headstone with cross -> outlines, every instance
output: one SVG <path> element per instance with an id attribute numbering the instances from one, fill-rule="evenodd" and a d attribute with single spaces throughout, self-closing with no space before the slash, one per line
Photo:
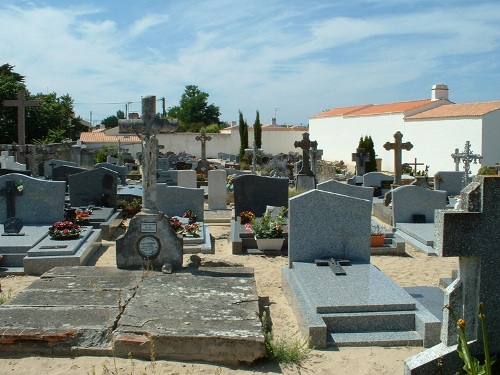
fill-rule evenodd
<path id="1" fill-rule="evenodd" d="M 351 264 L 349 260 L 340 260 L 332 258 L 328 259 L 316 259 L 314 263 L 318 266 L 329 266 L 334 274 L 338 276 L 339 275 L 347 275 L 346 270 L 342 267 L 344 266 L 348 266 Z"/>
<path id="2" fill-rule="evenodd" d="M 314 176 L 314 175 L 311 169 L 309 152 L 310 148 L 314 148 L 318 145 L 316 141 L 310 141 L 309 137 L 309 133 L 306 132 L 302 134 L 303 138 L 301 141 L 294 141 L 294 147 L 303 149 L 302 150 L 303 157 L 302 162 L 302 167 L 298 174 L 309 176 Z"/>
<path id="3" fill-rule="evenodd" d="M 251 152 L 252 154 L 252 174 L 256 174 L 257 164 L 257 153 L 261 152 L 263 150 L 258 148 L 256 143 L 254 140 L 253 144 L 253 148 L 245 149 L 245 152 Z"/>
<path id="4" fill-rule="evenodd" d="M 417 158 L 414 158 L 414 162 L 412 163 L 407 163 L 408 165 L 413 166 L 413 175 L 416 176 L 417 174 L 417 166 L 422 165 L 426 165 L 423 163 L 419 163 L 417 162 Z"/>
<path id="5" fill-rule="evenodd" d="M 202 129 L 200 135 L 195 137 L 195 140 L 201 142 L 201 158 L 202 160 L 206 160 L 206 142 L 211 140 L 212 138 L 208 135 L 206 135 L 206 133 L 205 129 Z"/>
<path id="6" fill-rule="evenodd" d="M 412 150 L 413 146 L 410 142 L 402 143 L 403 134 L 398 131 L 394 135 L 395 141 L 394 143 L 386 142 L 383 147 L 387 150 L 394 149 L 394 184 L 399 186 L 402 182 L 401 178 L 402 172 L 402 150 L 408 150 L 406 151 Z"/>
<path id="7" fill-rule="evenodd" d="M 12 106 L 18 108 L 18 144 L 23 147 L 25 146 L 25 115 L 26 107 L 31 107 L 40 105 L 38 100 L 25 100 L 25 93 L 24 89 L 18 90 L 18 96 L 16 100 L 4 100 L 3 103 L 4 106 Z M 22 162 L 18 156 L 18 162 Z"/>
<path id="8" fill-rule="evenodd" d="M 5 188 L 0 188 L 0 196 L 6 196 L 6 206 L 7 218 L 15 217 L 16 213 L 16 204 L 15 206 L 16 201 L 15 197 L 24 194 L 21 188 L 15 184 L 14 180 L 6 180 Z"/>
<path id="9" fill-rule="evenodd" d="M 370 161 L 370 154 L 366 152 L 364 148 L 356 148 L 356 153 L 352 153 L 352 161 L 356 162 L 356 175 L 359 176 L 363 176 L 365 173 L 365 164 Z"/>
<path id="10" fill-rule="evenodd" d="M 454 160 L 455 164 L 455 170 L 459 172 L 459 165 L 461 160 L 464 164 L 464 178 L 463 183 L 465 187 L 470 181 L 470 165 L 472 161 L 475 165 L 479 161 L 480 163 L 483 157 L 479 154 L 474 154 L 470 147 L 470 142 L 466 141 L 463 152 L 459 152 L 459 150 L 455 148 L 455 153 L 451 154 L 451 156 Z"/>
<path id="11" fill-rule="evenodd" d="M 500 308 L 500 286 L 498 282 L 498 270 L 500 266 L 500 253 L 498 245 L 498 224 L 500 220 L 500 178 L 491 176 L 474 176 L 472 183 L 462 190 L 460 204 L 457 210 L 437 210 L 435 216 L 435 249 L 440 257 L 459 257 L 459 270 L 457 279 L 446 289 L 443 306 L 448 305 L 452 308 L 457 319 L 462 318 L 466 320 L 466 334 L 472 353 L 479 356 L 484 354 L 481 325 L 478 319 L 478 307 L 480 302 L 484 303 L 486 322 L 486 329 L 489 340 L 489 349 L 491 353 L 500 353 L 500 322 L 497 315 Z M 438 367 L 440 362 L 448 373 L 458 373 L 463 365 L 455 349 L 458 334 L 456 324 L 448 309 L 444 309 L 441 336 L 442 343 L 428 351 L 406 360 L 406 374 L 431 374 L 440 373 Z"/>

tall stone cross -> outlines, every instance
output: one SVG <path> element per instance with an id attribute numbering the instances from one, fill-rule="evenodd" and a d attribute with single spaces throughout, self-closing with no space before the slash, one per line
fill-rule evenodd
<path id="1" fill-rule="evenodd" d="M 18 111 L 18 145 L 25 145 L 25 113 L 26 107 L 33 106 L 39 106 L 39 100 L 25 100 L 25 92 L 23 89 L 18 91 L 18 98 L 15 100 L 4 100 L 3 103 L 4 106 L 12 106 L 17 107 Z"/>
<path id="2" fill-rule="evenodd" d="M 302 167 L 298 174 L 302 174 L 300 175 L 314 176 L 313 172 L 312 172 L 310 164 L 310 160 L 309 149 L 316 147 L 318 145 L 316 141 L 310 141 L 309 137 L 309 133 L 306 132 L 302 134 L 303 138 L 301 141 L 294 141 L 294 147 L 298 147 L 302 149 L 303 158 L 302 161 Z"/>
<path id="3" fill-rule="evenodd" d="M 19 190 L 16 186 L 13 180 L 6 180 L 6 184 L 5 188 L 0 188 L 0 196 L 5 196 L 6 198 L 7 219 L 15 216 L 16 209 L 15 208 L 15 197 L 23 194 L 22 190 Z"/>
<path id="4" fill-rule="evenodd" d="M 403 134 L 398 131 L 394 134 L 395 141 L 394 143 L 386 142 L 383 147 L 387 150 L 394 149 L 394 185 L 401 185 L 402 181 L 401 179 L 402 173 L 402 150 L 408 150 L 406 151 L 412 150 L 413 146 L 410 142 L 402 143 Z"/>
<path id="5" fill-rule="evenodd" d="M 474 176 L 473 180 L 461 193 L 460 207 L 456 210 L 436 210 L 435 219 L 435 248 L 440 257 L 459 257 L 459 270 L 457 279 L 446 289 L 443 305 L 450 305 L 457 319 L 463 318 L 466 322 L 466 333 L 472 352 L 479 355 L 484 354 L 481 325 L 478 319 L 478 307 L 480 302 L 484 303 L 486 322 L 486 328 L 489 340 L 489 349 L 491 353 L 500 353 L 500 322 L 498 318 L 498 312 L 500 308 L 500 285 L 498 281 L 498 275 L 500 267 L 500 246 L 498 240 L 498 231 L 500 220 L 500 178 L 491 176 Z M 418 368 L 429 368 L 430 372 L 414 372 L 419 373 L 435 373 L 436 362 L 440 361 L 445 364 L 455 360 L 454 367 L 446 365 L 446 369 L 450 373 L 457 373 L 464 364 L 453 349 L 457 342 L 457 333 L 456 322 L 447 309 L 444 309 L 441 336 L 442 343 L 430 350 L 429 355 L 421 352 L 423 361 Z"/>
<path id="6" fill-rule="evenodd" d="M 479 161 L 480 163 L 483 157 L 479 154 L 474 154 L 470 147 L 470 142 L 466 141 L 464 148 L 464 151 L 460 153 L 458 149 L 455 149 L 455 153 L 450 155 L 454 159 L 455 165 L 455 170 L 459 172 L 459 164 L 461 160 L 464 164 L 464 178 L 463 183 L 465 187 L 470 181 L 470 166 L 471 162 L 477 163 Z"/>
<path id="7" fill-rule="evenodd" d="M 318 150 L 317 148 L 317 144 L 314 146 L 313 146 L 309 152 L 311 161 L 311 169 L 313 174 L 316 175 L 317 175 L 317 164 L 318 160 L 321 160 L 321 158 L 323 155 L 323 150 L 321 149 Z"/>
<path id="8" fill-rule="evenodd" d="M 206 133 L 205 129 L 202 129 L 200 135 L 195 137 L 195 140 L 201 142 L 201 154 L 202 154 L 201 158 L 202 160 L 206 160 L 206 142 L 211 140 L 211 137 L 206 135 Z"/>
<path id="9" fill-rule="evenodd" d="M 365 164 L 370 161 L 370 154 L 366 152 L 364 148 L 356 148 L 356 153 L 352 153 L 352 161 L 356 162 L 356 175 L 359 176 L 363 176 L 365 173 Z"/>

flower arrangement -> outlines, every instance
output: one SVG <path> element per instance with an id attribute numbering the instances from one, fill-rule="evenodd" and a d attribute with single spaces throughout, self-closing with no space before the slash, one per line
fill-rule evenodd
<path id="1" fill-rule="evenodd" d="M 174 231 L 178 233 L 178 234 L 182 234 L 183 230 L 183 227 L 181 222 L 177 218 L 173 217 L 171 217 L 170 220 L 170 225 Z"/>
<path id="2" fill-rule="evenodd" d="M 241 223 L 242 224 L 248 224 L 252 222 L 255 218 L 255 214 L 253 212 L 249 211 L 244 211 L 240 213 Z"/>
<path id="3" fill-rule="evenodd" d="M 22 192 L 24 189 L 23 182 L 24 181 L 20 180 L 19 181 L 14 183 L 15 188 L 18 192 Z"/>
<path id="4" fill-rule="evenodd" d="M 285 216 L 287 209 L 283 206 L 282 206 L 278 215 L 274 219 L 271 215 L 272 210 L 267 210 L 263 215 L 259 221 L 255 218 L 249 223 L 245 225 L 247 232 L 253 232 L 256 238 L 279 238 L 283 237 L 283 232 L 286 228 L 285 221 Z"/>
<path id="5" fill-rule="evenodd" d="M 226 187 L 227 191 L 232 192 L 234 191 L 234 179 L 236 176 L 235 174 L 231 174 L 227 176 L 226 181 Z"/>
<path id="6" fill-rule="evenodd" d="M 82 230 L 79 225 L 74 223 L 70 221 L 63 221 L 61 222 L 55 222 L 49 229 L 48 234 L 54 239 L 60 239 L 75 238 L 79 237 L 82 232 Z"/>
<path id="7" fill-rule="evenodd" d="M 182 217 L 184 218 L 188 218 L 190 224 L 195 223 L 197 220 L 197 213 L 193 210 L 188 209 L 188 210 L 183 213 Z"/>
<path id="8" fill-rule="evenodd" d="M 200 226 L 198 222 L 191 223 L 184 225 L 182 223 L 178 218 L 174 217 L 170 218 L 170 225 L 175 232 L 180 235 L 185 236 L 188 234 L 196 237 L 199 236 L 200 228 Z"/>
<path id="9" fill-rule="evenodd" d="M 198 174 L 196 174 L 196 180 L 199 181 L 205 181 L 207 177 L 207 175 L 202 173 Z"/>
<path id="10" fill-rule="evenodd" d="M 197 222 L 191 224 L 187 224 L 185 227 L 184 225 L 184 232 L 185 234 L 189 234 L 196 237 L 199 236 L 200 227 L 199 223 L 195 223 Z"/>

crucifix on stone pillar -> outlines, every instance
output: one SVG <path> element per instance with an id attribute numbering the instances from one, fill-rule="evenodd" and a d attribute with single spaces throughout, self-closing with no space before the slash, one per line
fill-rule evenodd
<path id="1" fill-rule="evenodd" d="M 352 153 L 352 161 L 356 162 L 356 175 L 359 176 L 363 176 L 365 173 L 365 164 L 370 161 L 370 154 L 366 152 L 364 148 L 356 148 L 356 153 Z"/>
<path id="2" fill-rule="evenodd" d="M 14 217 L 16 212 L 15 205 L 15 197 L 23 194 L 22 189 L 18 188 L 13 180 L 6 180 L 6 184 L 5 188 L 0 188 L 0 196 L 6 196 L 6 201 L 7 219 Z"/>
<path id="3" fill-rule="evenodd" d="M 459 169 L 459 164 L 461 160 L 464 164 L 464 178 L 463 183 L 465 187 L 470 181 L 470 166 L 471 162 L 477 163 L 479 161 L 480 163 L 483 157 L 479 154 L 474 154 L 470 147 L 470 142 L 466 141 L 464 148 L 464 150 L 461 154 L 458 149 L 455 149 L 455 153 L 451 155 L 456 165 L 456 171 L 460 170 Z"/>
<path id="4" fill-rule="evenodd" d="M 201 158 L 202 160 L 206 160 L 206 142 L 211 140 L 211 137 L 206 135 L 206 133 L 205 129 L 202 129 L 200 135 L 195 137 L 195 140 L 201 142 Z"/>
<path id="5" fill-rule="evenodd" d="M 302 149 L 303 156 L 302 163 L 302 167 L 298 174 L 302 174 L 300 175 L 314 176 L 314 175 L 311 169 L 310 162 L 309 149 L 316 147 L 318 145 L 316 141 L 310 141 L 309 137 L 309 133 L 306 132 L 302 134 L 303 138 L 301 141 L 294 141 L 294 147 L 298 147 Z"/>
<path id="6" fill-rule="evenodd" d="M 397 131 L 394 135 L 395 141 L 394 143 L 386 142 L 383 147 L 387 150 L 394 149 L 394 184 L 399 186 L 402 182 L 401 178 L 402 172 L 402 150 L 408 150 L 406 151 L 412 150 L 413 146 L 410 142 L 402 143 L 402 139 L 403 135 L 401 132 Z"/>
<path id="7" fill-rule="evenodd" d="M 18 90 L 18 98 L 15 100 L 4 100 L 3 103 L 4 106 L 10 106 L 17 107 L 18 111 L 18 145 L 25 147 L 25 111 L 26 107 L 35 106 L 39 105 L 39 100 L 25 100 L 25 93 L 24 89 Z M 25 160 L 15 160 L 21 162 Z"/>

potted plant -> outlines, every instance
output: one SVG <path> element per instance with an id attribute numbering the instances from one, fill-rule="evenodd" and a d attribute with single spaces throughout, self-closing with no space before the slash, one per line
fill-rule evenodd
<path id="1" fill-rule="evenodd" d="M 250 211 L 242 211 L 240 214 L 240 221 L 242 225 L 245 225 L 250 223 L 255 219 L 255 215 Z"/>
<path id="2" fill-rule="evenodd" d="M 138 198 L 134 198 L 128 199 L 123 198 L 118 200 L 118 205 L 121 206 L 122 210 L 123 216 L 129 217 L 133 216 L 139 212 L 141 210 L 142 206 L 142 199 Z"/>
<path id="3" fill-rule="evenodd" d="M 253 218 L 252 222 L 245 225 L 246 231 L 254 233 L 255 239 L 259 250 L 279 250 L 283 246 L 284 240 L 283 233 L 286 228 L 285 220 L 286 208 L 282 206 L 276 218 L 272 216 L 272 210 L 267 210 L 260 219 Z"/>
<path id="4" fill-rule="evenodd" d="M 382 228 L 378 225 L 372 225 L 371 230 L 371 247 L 381 247 L 384 245 L 385 241 L 385 233 L 380 229 Z"/>

